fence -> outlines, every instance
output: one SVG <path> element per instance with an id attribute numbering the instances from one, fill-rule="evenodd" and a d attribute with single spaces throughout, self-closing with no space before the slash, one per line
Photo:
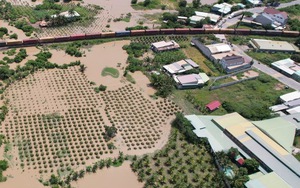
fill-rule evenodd
<path id="1" fill-rule="evenodd" d="M 254 76 L 256 77 L 247 78 L 240 80 L 227 83 L 217 86 L 212 86 L 208 89 L 211 90 L 219 89 L 220 88 L 229 86 L 239 83 L 249 80 L 253 80 L 257 78 L 259 76 Z"/>

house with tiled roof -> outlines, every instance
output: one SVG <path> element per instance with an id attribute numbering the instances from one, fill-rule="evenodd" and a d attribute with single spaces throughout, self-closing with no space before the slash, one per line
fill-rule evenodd
<path id="1" fill-rule="evenodd" d="M 287 23 L 288 19 L 288 15 L 287 13 L 283 11 L 279 11 L 279 10 L 272 8 L 269 7 L 265 8 L 263 12 L 255 18 L 255 21 L 261 23 L 263 26 L 270 25 L 275 28 L 280 27 L 278 26 L 283 26 Z"/>

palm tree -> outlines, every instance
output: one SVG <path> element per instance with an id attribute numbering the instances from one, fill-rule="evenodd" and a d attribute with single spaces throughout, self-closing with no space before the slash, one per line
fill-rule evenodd
<path id="1" fill-rule="evenodd" d="M 87 67 L 83 64 L 80 64 L 79 72 L 80 71 L 82 73 L 84 73 Z"/>

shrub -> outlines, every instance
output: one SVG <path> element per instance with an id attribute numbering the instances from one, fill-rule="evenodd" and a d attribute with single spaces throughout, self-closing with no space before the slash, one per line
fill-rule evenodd
<path id="1" fill-rule="evenodd" d="M 105 91 L 107 88 L 108 87 L 101 84 L 99 87 L 100 92 L 101 91 Z"/>
<path id="2" fill-rule="evenodd" d="M 136 4 L 137 2 L 137 0 L 131 0 L 131 4 Z"/>
<path id="3" fill-rule="evenodd" d="M 15 33 L 14 33 L 8 37 L 11 39 L 18 39 L 18 35 Z"/>

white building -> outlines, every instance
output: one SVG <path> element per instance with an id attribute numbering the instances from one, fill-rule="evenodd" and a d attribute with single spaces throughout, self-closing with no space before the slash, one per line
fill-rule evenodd
<path id="1" fill-rule="evenodd" d="M 199 65 L 195 63 L 195 62 L 190 59 L 184 59 L 186 60 L 181 60 L 173 63 L 171 64 L 165 65 L 164 64 L 163 69 L 166 71 L 170 74 L 172 75 L 173 74 L 183 73 L 184 72 L 190 70 L 194 68 L 198 68 L 199 66 Z"/>
<path id="2" fill-rule="evenodd" d="M 233 5 L 227 3 L 223 3 L 221 4 L 217 4 L 213 5 L 212 10 L 213 11 L 215 11 L 221 14 L 227 14 L 231 12 L 231 7 L 232 9 Z"/>
<path id="3" fill-rule="evenodd" d="M 177 85 L 177 88 L 181 89 L 194 88 L 200 87 L 204 85 L 205 83 L 209 81 L 209 77 L 204 73 L 200 73 L 198 74 L 180 75 L 173 75 L 173 78 Z"/>
<path id="4" fill-rule="evenodd" d="M 300 91 L 293 91 L 295 92 L 288 93 L 281 96 L 280 97 L 281 101 L 286 102 L 292 101 L 298 99 L 300 99 Z"/>
<path id="5" fill-rule="evenodd" d="M 166 41 L 162 41 L 154 43 L 151 44 L 151 49 L 156 52 L 169 51 L 167 50 L 179 49 L 180 47 L 178 43 L 177 43 L 173 40 L 167 42 Z"/>

